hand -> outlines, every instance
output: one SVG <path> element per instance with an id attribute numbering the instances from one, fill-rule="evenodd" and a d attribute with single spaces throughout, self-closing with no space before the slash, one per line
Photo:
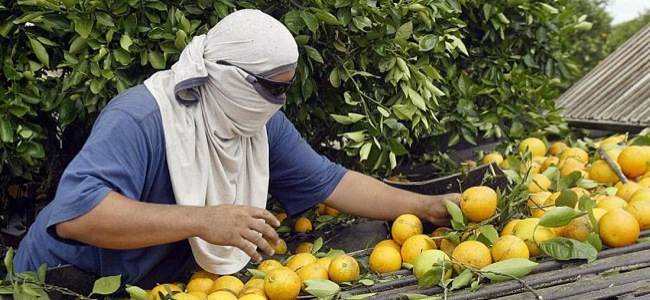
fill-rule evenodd
<path id="1" fill-rule="evenodd" d="M 196 219 L 199 225 L 199 237 L 212 244 L 223 246 L 233 246 L 240 249 L 250 256 L 253 261 L 258 262 L 262 260 L 262 256 L 258 253 L 257 249 L 259 249 L 269 256 L 274 254 L 274 249 L 272 245 L 276 245 L 279 241 L 279 237 L 273 227 L 278 227 L 280 223 L 275 216 L 266 210 L 250 206 L 236 205 L 219 205 L 217 206 L 210 206 L 202 208 L 201 212 Z"/>
<path id="2" fill-rule="evenodd" d="M 428 196 L 424 196 L 424 200 L 419 213 L 420 218 L 422 218 L 438 226 L 444 226 L 449 225 L 450 217 L 447 211 L 446 206 L 447 201 L 451 201 L 457 204 L 459 203 L 461 195 L 457 193 L 452 193 L 448 194 Z"/>

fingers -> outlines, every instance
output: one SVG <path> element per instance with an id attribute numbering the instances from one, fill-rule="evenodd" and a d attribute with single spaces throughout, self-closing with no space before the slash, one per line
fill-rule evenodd
<path id="1" fill-rule="evenodd" d="M 278 243 L 280 238 L 275 230 L 261 219 L 254 219 L 254 221 L 249 225 L 250 229 L 251 229 L 262 234 L 266 240 L 268 240 L 271 245 L 274 246 Z"/>
<path id="2" fill-rule="evenodd" d="M 265 220 L 266 223 L 272 226 L 276 227 L 280 226 L 280 223 L 274 215 L 268 211 L 264 209 L 253 207 L 248 207 L 248 211 L 250 215 L 254 218 L 261 219 Z"/>
<path id="3" fill-rule="evenodd" d="M 262 261 L 262 256 L 257 252 L 257 248 L 254 243 L 249 240 L 245 238 L 240 238 L 238 242 L 233 245 L 238 248 L 247 254 L 253 261 L 257 263 Z"/>
<path id="4" fill-rule="evenodd" d="M 457 204 L 460 202 L 461 198 L 461 194 L 457 193 L 449 193 L 451 194 L 446 194 L 445 197 L 446 199 L 451 201 Z"/>

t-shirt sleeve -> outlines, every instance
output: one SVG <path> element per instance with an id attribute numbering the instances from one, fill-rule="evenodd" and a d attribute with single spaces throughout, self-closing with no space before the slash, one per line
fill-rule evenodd
<path id="1" fill-rule="evenodd" d="M 269 192 L 280 201 L 289 215 L 297 215 L 325 200 L 334 190 L 347 170 L 343 167 L 332 162 L 324 156 L 317 154 L 301 136 L 293 125 L 282 112 L 278 112 L 272 117 L 267 126 L 269 139 L 270 173 L 270 183 Z"/>
<path id="2" fill-rule="evenodd" d="M 130 115 L 119 110 L 115 109 L 103 112 L 97 120 L 88 139 L 81 150 L 66 168 L 60 180 L 54 200 L 49 205 L 53 206 L 47 224 L 47 231 L 55 238 L 61 240 L 54 229 L 55 225 L 82 216 L 98 205 L 107 195 L 110 191 L 114 191 L 132 199 L 140 199 L 143 189 L 149 152 L 148 141 L 140 124 Z"/>

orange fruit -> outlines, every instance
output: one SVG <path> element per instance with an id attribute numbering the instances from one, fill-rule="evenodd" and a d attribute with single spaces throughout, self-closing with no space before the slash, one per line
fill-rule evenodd
<path id="1" fill-rule="evenodd" d="M 532 175 L 529 183 L 528 184 L 528 191 L 531 193 L 535 193 L 545 191 L 547 191 L 550 186 L 551 186 L 551 182 L 547 177 L 542 174 L 536 174 Z"/>
<path id="2" fill-rule="evenodd" d="M 260 278 L 251 278 L 245 283 L 244 288 L 244 289 L 251 288 L 263 289 L 264 287 L 264 280 Z"/>
<path id="3" fill-rule="evenodd" d="M 187 294 L 191 295 L 195 297 L 195 300 L 207 300 L 208 296 L 206 293 L 202 292 L 188 292 Z"/>
<path id="4" fill-rule="evenodd" d="M 641 230 L 650 229 L 650 200 L 643 201 L 636 201 L 628 204 L 624 209 L 633 215 L 639 224 Z"/>
<path id="5" fill-rule="evenodd" d="M 438 227 L 432 232 L 431 237 L 437 238 L 438 237 L 443 237 L 447 232 L 451 230 L 450 228 L 446 227 Z M 435 246 L 439 249 L 442 239 L 434 239 Z"/>
<path id="6" fill-rule="evenodd" d="M 271 259 L 268 259 L 263 261 L 258 265 L 257 269 L 260 271 L 267 273 L 272 270 L 276 268 L 283 267 L 283 266 L 279 261 Z"/>
<path id="7" fill-rule="evenodd" d="M 460 207 L 464 215 L 471 221 L 476 222 L 480 222 L 489 218 L 495 214 L 497 205 L 497 194 L 492 188 L 485 186 L 474 186 L 476 187 L 471 187 L 464 191 L 461 196 Z"/>
<path id="8" fill-rule="evenodd" d="M 336 209 L 332 207 L 326 206 L 325 210 L 325 214 L 331 216 L 335 217 L 339 215 L 340 212 Z"/>
<path id="9" fill-rule="evenodd" d="M 586 241 L 593 229 L 591 222 L 588 216 L 584 216 L 573 219 L 568 225 L 563 226 L 562 231 L 562 236 L 576 240 L 581 241 Z"/>
<path id="10" fill-rule="evenodd" d="M 245 284 L 238 278 L 233 276 L 228 275 L 226 276 L 222 276 L 215 280 L 210 291 L 212 293 L 218 291 L 226 290 L 229 291 L 235 295 L 239 294 Z"/>
<path id="11" fill-rule="evenodd" d="M 540 170 L 542 172 L 546 171 L 549 167 L 553 166 L 557 166 L 559 163 L 559 158 L 555 157 L 556 156 L 552 156 L 547 158 L 542 162 Z"/>
<path id="12" fill-rule="evenodd" d="M 301 217 L 296 220 L 296 221 L 294 225 L 294 230 L 299 233 L 307 233 L 312 231 L 313 229 L 311 221 L 307 218 L 305 217 Z"/>
<path id="13" fill-rule="evenodd" d="M 287 246 L 286 242 L 282 239 L 279 239 L 279 240 L 278 244 L 274 246 L 274 251 L 276 255 L 283 255 L 287 253 Z"/>
<path id="14" fill-rule="evenodd" d="M 562 160 L 561 158 L 559 165 L 558 165 L 560 172 L 560 176 L 564 177 L 567 176 L 576 171 L 584 171 L 585 167 L 585 163 L 574 157 L 567 157 L 569 158 Z"/>
<path id="15" fill-rule="evenodd" d="M 264 293 L 262 290 L 258 289 L 253 289 L 250 293 L 242 295 L 238 300 L 267 300 L 267 298 L 262 294 L 258 294 L 260 293 Z"/>
<path id="16" fill-rule="evenodd" d="M 636 201 L 645 200 L 649 200 L 650 198 L 650 188 L 641 188 L 634 192 L 628 201 L 628 203 L 631 203 Z"/>
<path id="17" fill-rule="evenodd" d="M 607 210 L 600 208 L 593 208 L 592 211 L 593 215 L 597 222 L 599 222 L 600 219 L 604 214 L 608 212 Z"/>
<path id="18" fill-rule="evenodd" d="M 492 259 L 490 250 L 484 244 L 477 241 L 470 240 L 459 243 L 454 250 L 452 254 L 452 258 L 456 261 L 464 265 L 467 265 L 475 268 L 480 269 L 492 263 Z M 465 268 L 461 265 L 454 264 L 454 268 L 458 273 Z"/>
<path id="19" fill-rule="evenodd" d="M 447 263 L 451 262 L 449 256 L 445 253 L 439 250 L 425 250 L 416 258 L 413 264 L 413 272 L 416 278 L 420 279 L 430 270 L 435 266 L 441 267 L 445 267 L 444 263 L 447 262 Z M 452 272 L 451 268 L 445 270 L 445 280 L 451 278 Z"/>
<path id="20" fill-rule="evenodd" d="M 212 293 L 207 296 L 207 300 L 234 300 L 238 299 L 236 296 L 229 291 L 218 291 Z"/>
<path id="21" fill-rule="evenodd" d="M 552 155 L 556 156 L 560 155 L 563 151 L 567 149 L 568 147 L 565 143 L 561 142 L 554 142 L 549 148 L 549 153 Z"/>
<path id="22" fill-rule="evenodd" d="M 482 164 L 487 164 L 494 163 L 498 165 L 499 164 L 503 161 L 503 156 L 498 152 L 493 152 L 484 156 L 481 161 Z"/>
<path id="23" fill-rule="evenodd" d="M 276 219 L 278 219 L 279 222 L 283 222 L 286 218 L 287 220 L 288 215 L 286 213 L 282 212 L 280 213 L 279 213 L 275 215 Z"/>
<path id="24" fill-rule="evenodd" d="M 264 291 L 270 300 L 287 300 L 296 299 L 300 292 L 302 283 L 300 277 L 293 271 L 287 268 L 277 268 L 268 273 L 264 281 Z"/>
<path id="25" fill-rule="evenodd" d="M 537 244 L 555 237 L 555 233 L 548 228 L 542 226 L 538 226 L 539 220 L 538 218 L 528 218 L 523 220 L 522 220 L 515 225 L 513 229 L 513 234 L 523 240 L 526 244 L 529 250 L 530 256 L 537 256 L 543 253 Z"/>
<path id="26" fill-rule="evenodd" d="M 527 246 L 525 242 L 519 238 L 513 235 L 506 235 L 498 238 L 493 245 L 491 251 L 492 259 L 496 262 L 501 261 L 506 259 L 517 258 L 522 258 L 529 259 L 529 251 Z"/>
<path id="27" fill-rule="evenodd" d="M 381 247 L 375 247 L 371 253 L 369 259 L 369 266 L 372 271 L 380 273 L 394 272 L 400 269 L 402 264 L 402 258 L 399 253 L 395 248 L 387 246 Z"/>
<path id="28" fill-rule="evenodd" d="M 526 151 L 530 151 L 533 157 L 534 156 L 544 156 L 546 152 L 546 147 L 545 143 L 541 140 L 537 138 L 532 138 L 532 137 L 524 140 L 520 143 L 518 148 L 520 153 L 525 153 Z"/>
<path id="29" fill-rule="evenodd" d="M 324 267 L 327 270 L 329 270 L 329 267 L 331 263 L 332 259 L 331 257 L 321 257 L 323 258 L 318 258 L 317 263 Z"/>
<path id="30" fill-rule="evenodd" d="M 597 182 L 601 183 L 610 184 L 614 184 L 619 181 L 618 177 L 615 173 L 607 163 L 606 161 L 602 160 L 596 160 L 592 165 L 589 172 L 589 178 Z"/>
<path id="31" fill-rule="evenodd" d="M 394 241 L 401 245 L 405 240 L 414 235 L 420 234 L 423 232 L 423 228 L 422 224 L 420 220 L 417 216 L 410 214 L 403 214 L 398 217 L 393 223 L 391 229 L 391 235 Z"/>
<path id="32" fill-rule="evenodd" d="M 214 280 L 207 278 L 194 278 L 196 279 L 191 279 L 188 283 L 186 287 L 186 291 L 189 293 L 190 292 L 202 292 L 208 294 L 209 294 L 214 283 Z"/>
<path id="33" fill-rule="evenodd" d="M 148 300 L 160 300 L 165 298 L 163 296 L 161 299 L 161 294 L 164 296 L 168 295 L 171 291 L 172 295 L 176 293 L 181 293 L 182 291 L 177 285 L 173 284 L 160 284 L 156 286 L 148 293 Z"/>
<path id="34" fill-rule="evenodd" d="M 640 178 L 638 182 L 638 184 L 645 188 L 650 188 L 650 178 L 648 177 L 644 177 L 646 178 Z"/>
<path id="35" fill-rule="evenodd" d="M 650 159 L 650 147 L 644 146 L 629 146 L 625 148 L 620 154 L 617 161 L 625 175 L 630 178 L 634 178 L 642 175 L 647 172 L 648 168 L 647 167 L 648 162 Z"/>
<path id="36" fill-rule="evenodd" d="M 192 274 L 190 280 L 198 278 L 210 278 L 208 279 L 216 280 L 219 276 L 219 275 L 208 272 L 204 270 L 199 270 Z"/>
<path id="37" fill-rule="evenodd" d="M 515 225 L 521 221 L 520 219 L 513 219 L 509 221 L 503 228 L 500 235 L 503 236 L 507 235 L 511 235 Z"/>
<path id="38" fill-rule="evenodd" d="M 606 210 L 609 211 L 620 208 L 624 208 L 627 204 L 627 202 L 619 197 L 615 196 L 608 196 L 601 198 L 597 203 L 597 208 L 601 208 Z"/>
<path id="39" fill-rule="evenodd" d="M 376 244 L 374 248 L 382 247 L 387 246 L 393 248 L 399 252 L 400 252 L 401 248 L 401 246 L 391 239 L 392 240 L 383 240 Z"/>
<path id="40" fill-rule="evenodd" d="M 529 198 L 527 202 L 528 206 L 531 208 L 542 208 L 546 206 L 552 194 L 551 193 L 546 191 L 541 191 L 543 192 L 540 192 L 529 194 Z"/>
<path id="41" fill-rule="evenodd" d="M 331 280 L 337 283 L 348 282 L 353 282 L 359 279 L 360 269 L 358 263 L 354 258 L 348 255 L 343 254 L 335 257 L 332 261 L 328 272 L 330 280 Z"/>
<path id="42" fill-rule="evenodd" d="M 322 203 L 318 203 L 316 207 L 316 215 L 320 216 L 325 214 L 326 205 Z"/>
<path id="43" fill-rule="evenodd" d="M 634 216 L 628 212 L 622 209 L 616 209 L 606 213 L 606 214 L 602 216 L 599 222 L 599 233 L 602 240 L 607 246 L 614 247 L 620 247 L 630 245 L 636 242 L 640 233 L 640 227 L 638 222 Z"/>
<path id="44" fill-rule="evenodd" d="M 580 148 L 574 147 L 566 149 L 561 153 L 560 157 L 560 161 L 565 161 L 570 158 L 573 158 L 585 164 L 589 161 L 589 157 L 588 153 L 584 150 Z"/>
<path id="45" fill-rule="evenodd" d="M 312 263 L 317 261 L 316 257 L 310 253 L 299 253 L 290 257 L 287 262 L 286 267 L 293 271 L 296 271 L 305 266 Z"/>
<path id="46" fill-rule="evenodd" d="M 642 188 L 638 183 L 631 181 L 621 185 L 620 186 L 617 190 L 616 196 L 617 196 L 627 201 L 631 199 L 632 195 Z"/>
<path id="47" fill-rule="evenodd" d="M 300 278 L 302 282 L 313 279 L 319 279 L 328 280 L 328 269 L 324 268 L 322 265 L 317 262 L 314 262 L 303 267 L 298 270 L 297 273 Z"/>
<path id="48" fill-rule="evenodd" d="M 295 251 L 297 253 L 311 253 L 313 249 L 313 243 L 309 242 L 303 242 L 298 245 Z"/>
<path id="49" fill-rule="evenodd" d="M 412 264 L 413 261 L 422 251 L 426 250 L 435 249 L 435 244 L 429 236 L 422 234 L 418 234 L 420 235 L 415 235 L 407 239 L 403 244 L 401 248 L 401 256 L 404 262 Z"/>

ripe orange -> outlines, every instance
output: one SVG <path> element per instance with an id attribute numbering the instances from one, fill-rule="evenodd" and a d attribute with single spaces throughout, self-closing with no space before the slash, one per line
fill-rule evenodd
<path id="1" fill-rule="evenodd" d="M 573 158 L 576 159 L 584 164 L 588 162 L 589 161 L 589 157 L 588 153 L 584 150 L 580 148 L 574 147 L 565 150 L 561 153 L 560 157 L 560 161 L 565 161 L 569 158 Z"/>
<path id="2" fill-rule="evenodd" d="M 615 173 L 607 163 L 606 161 L 602 160 L 596 160 L 592 165 L 589 172 L 589 178 L 597 182 L 601 183 L 610 184 L 614 184 L 619 181 L 618 177 Z"/>
<path id="3" fill-rule="evenodd" d="M 322 203 L 318 203 L 316 207 L 316 215 L 320 216 L 325 214 L 326 205 Z"/>
<path id="4" fill-rule="evenodd" d="M 549 151 L 550 154 L 556 156 L 560 155 L 563 151 L 567 149 L 568 147 L 565 143 L 561 142 L 555 142 L 550 146 Z"/>
<path id="5" fill-rule="evenodd" d="M 452 258 L 462 264 L 470 266 L 475 268 L 480 269 L 492 263 L 492 259 L 490 251 L 484 244 L 477 241 L 469 240 L 460 243 L 454 250 L 452 254 Z M 458 272 L 464 269 L 462 265 L 458 265 L 454 264 L 454 269 Z"/>
<path id="6" fill-rule="evenodd" d="M 503 236 L 507 235 L 511 235 L 515 225 L 521 221 L 520 219 L 513 219 L 509 221 L 503 228 L 500 235 Z"/>
<path id="7" fill-rule="evenodd" d="M 493 245 L 491 251 L 492 259 L 496 262 L 512 258 L 529 258 L 529 251 L 527 246 L 525 242 L 519 238 L 513 235 L 504 235 L 497 239 Z"/>
<path id="8" fill-rule="evenodd" d="M 305 217 L 301 217 L 296 220 L 296 222 L 294 226 L 294 230 L 299 233 L 307 233 L 312 231 L 313 229 L 311 221 L 307 218 Z"/>
<path id="9" fill-rule="evenodd" d="M 214 292 L 208 295 L 207 300 L 237 300 L 237 297 L 229 291 L 216 291 L 218 292 Z"/>
<path id="10" fill-rule="evenodd" d="M 206 293 L 202 292 L 188 292 L 187 294 L 195 297 L 195 300 L 207 300 L 208 296 Z"/>
<path id="11" fill-rule="evenodd" d="M 182 291 L 177 285 L 173 284 L 162 284 L 155 286 L 148 294 L 148 300 L 160 300 L 165 298 L 161 298 L 161 294 L 164 296 L 168 295 L 168 290 L 173 294 L 179 292 L 177 293 L 181 293 Z"/>
<path id="12" fill-rule="evenodd" d="M 639 236 L 640 232 L 640 227 L 638 222 L 632 214 L 622 209 L 616 209 L 609 212 L 602 216 L 599 222 L 599 233 L 602 240 L 607 246 L 614 247 L 620 247 L 629 245 L 635 243 Z"/>
<path id="13" fill-rule="evenodd" d="M 588 216 L 584 215 L 586 216 L 579 217 L 572 220 L 569 224 L 565 225 L 562 229 L 562 236 L 580 241 L 586 241 L 593 229 L 591 222 Z"/>
<path id="14" fill-rule="evenodd" d="M 392 247 L 388 246 L 381 247 L 375 247 L 371 253 L 369 259 L 369 266 L 372 271 L 380 273 L 394 272 L 400 269 L 402 264 L 402 259 L 399 252 Z"/>
<path id="15" fill-rule="evenodd" d="M 403 214 L 398 217 L 393 223 L 391 230 L 391 235 L 394 241 L 401 245 L 410 237 L 414 235 L 421 234 L 423 230 L 422 224 L 420 220 L 417 216 L 410 214 Z"/>
<path id="16" fill-rule="evenodd" d="M 543 141 L 537 138 L 532 138 L 532 137 L 524 140 L 520 143 L 518 148 L 520 153 L 525 153 L 526 151 L 530 151 L 533 157 L 534 156 L 544 156 L 546 152 L 546 146 Z"/>
<path id="17" fill-rule="evenodd" d="M 479 222 L 489 218 L 495 214 L 497 206 L 497 194 L 492 188 L 485 186 L 475 186 L 464 191 L 461 196 L 460 207 L 463 213 L 470 221 Z"/>
<path id="18" fill-rule="evenodd" d="M 196 279 L 191 279 L 188 283 L 186 287 L 186 291 L 189 293 L 190 292 L 202 292 L 208 294 L 209 294 L 214 283 L 214 280 L 207 278 L 194 278 Z"/>
<path id="19" fill-rule="evenodd" d="M 569 157 L 565 159 L 561 159 L 559 164 L 558 166 L 560 171 L 560 175 L 563 177 L 567 176 L 576 171 L 584 171 L 585 167 L 585 163 L 578 159 L 578 158 L 573 157 Z"/>
<path id="20" fill-rule="evenodd" d="M 339 215 L 340 212 L 336 209 L 332 207 L 326 206 L 325 210 L 325 214 L 331 216 L 335 217 Z"/>
<path id="21" fill-rule="evenodd" d="M 235 295 L 239 294 L 245 284 L 238 278 L 233 276 L 228 275 L 226 276 L 222 276 L 215 280 L 211 288 L 210 292 L 213 293 L 217 291 L 223 291 L 221 290 L 229 291 Z"/>
<path id="22" fill-rule="evenodd" d="M 640 185 L 645 188 L 649 188 L 650 186 L 650 178 L 646 177 L 644 178 L 640 178 L 638 182 L 639 184 Z"/>
<path id="23" fill-rule="evenodd" d="M 303 267 L 298 270 L 297 273 L 300 278 L 302 282 L 312 279 L 319 279 L 328 280 L 328 269 L 324 268 L 322 265 L 317 262 L 314 262 Z"/>
<path id="24" fill-rule="evenodd" d="M 287 262 L 286 267 L 293 271 L 296 271 L 305 266 L 309 264 L 317 261 L 316 257 L 310 253 L 299 253 L 290 257 Z"/>
<path id="25" fill-rule="evenodd" d="M 318 258 L 317 263 L 324 267 L 327 270 L 329 270 L 329 267 L 331 263 L 332 259 L 331 257 L 321 257 L 323 258 Z"/>
<path id="26" fill-rule="evenodd" d="M 393 240 L 391 239 L 389 240 L 383 240 L 376 244 L 374 248 L 382 247 L 387 246 L 393 248 L 398 251 L 398 253 L 400 252 L 401 248 L 402 247 Z"/>
<path id="27" fill-rule="evenodd" d="M 620 154 L 617 161 L 625 175 L 632 178 L 642 175 L 647 171 L 647 164 L 650 159 L 650 148 L 646 146 L 629 146 L 625 148 Z"/>
<path id="28" fill-rule="evenodd" d="M 435 237 L 440 237 L 444 236 L 447 232 L 451 230 L 450 228 L 446 227 L 438 227 L 432 232 L 431 237 L 437 238 Z M 434 242 L 437 248 L 439 248 L 441 243 L 442 239 L 434 239 Z"/>
<path id="29" fill-rule="evenodd" d="M 643 187 L 638 184 L 638 183 L 631 181 L 628 182 L 619 186 L 617 190 L 616 196 L 617 196 L 627 201 L 631 199 L 632 195 L 640 189 Z"/>
<path id="30" fill-rule="evenodd" d="M 541 165 L 540 171 L 543 172 L 549 168 L 551 166 L 557 166 L 559 163 L 559 158 L 555 157 L 556 156 L 553 156 L 546 158 Z"/>
<path id="31" fill-rule="evenodd" d="M 244 288 L 244 289 L 249 288 L 254 288 L 263 289 L 264 287 L 264 280 L 260 278 L 251 278 L 245 283 Z"/>
<path id="32" fill-rule="evenodd" d="M 268 259 L 263 261 L 258 265 L 257 269 L 263 272 L 267 273 L 273 269 L 283 267 L 283 266 L 279 261 L 271 259 Z"/>
<path id="33" fill-rule="evenodd" d="M 529 218 L 522 220 L 516 224 L 513 230 L 513 234 L 523 240 L 527 245 L 529 250 L 530 256 L 537 256 L 543 253 L 542 252 L 538 245 L 538 243 L 551 239 L 555 237 L 555 233 L 548 228 L 542 226 L 538 226 L 539 220 L 538 218 Z"/>
<path id="34" fill-rule="evenodd" d="M 418 234 L 420 235 L 415 235 L 407 239 L 403 244 L 401 248 L 401 256 L 404 262 L 412 264 L 414 260 L 422 251 L 426 250 L 435 249 L 435 244 L 429 236 L 422 234 Z"/>
<path id="35" fill-rule="evenodd" d="M 216 280 L 219 276 L 219 275 L 208 272 L 204 270 L 199 270 L 192 274 L 190 280 L 197 278 L 210 278 L 208 279 Z"/>
<path id="36" fill-rule="evenodd" d="M 496 163 L 497 165 L 500 164 L 503 160 L 503 156 L 498 152 L 493 152 L 484 156 L 481 161 L 483 163 L 481 164 L 485 164 Z"/>
<path id="37" fill-rule="evenodd" d="M 592 211 L 593 215 L 597 222 L 599 222 L 600 219 L 604 214 L 608 212 L 607 210 L 600 208 L 593 208 Z"/>
<path id="38" fill-rule="evenodd" d="M 296 249 L 296 253 L 311 253 L 313 248 L 313 243 L 308 242 L 304 242 L 300 244 L 299 244 Z"/>
<path id="39" fill-rule="evenodd" d="M 596 207 L 604 209 L 608 211 L 610 211 L 616 209 L 625 207 L 627 204 L 627 202 L 619 197 L 615 196 L 605 196 L 598 201 Z"/>
<path id="40" fill-rule="evenodd" d="M 293 271 L 287 268 L 279 268 L 273 270 L 265 276 L 264 291 L 270 300 L 289 300 L 297 298 L 301 289 L 301 281 L 299 276 Z"/>
<path id="41" fill-rule="evenodd" d="M 248 292 L 250 293 L 242 295 L 238 300 L 267 300 L 267 298 L 265 296 L 265 295 L 259 293 L 264 293 L 262 290 L 258 289 L 254 289 L 251 291 Z"/>
<path id="42" fill-rule="evenodd" d="M 283 222 L 286 218 L 287 220 L 288 215 L 286 213 L 282 212 L 280 213 L 279 213 L 275 215 L 276 219 L 278 219 L 279 222 Z"/>
<path id="43" fill-rule="evenodd" d="M 287 253 L 287 246 L 286 242 L 282 239 L 279 239 L 279 241 L 277 245 L 275 245 L 274 250 L 275 254 L 278 255 L 283 255 Z"/>
<path id="44" fill-rule="evenodd" d="M 643 201 L 636 201 L 628 204 L 625 208 L 629 213 L 633 215 L 639 224 L 641 230 L 650 229 L 650 200 Z"/>
<path id="45" fill-rule="evenodd" d="M 447 254 L 439 250 L 427 250 L 418 255 L 413 264 L 413 272 L 416 278 L 420 279 L 430 270 L 435 266 L 442 267 L 446 267 L 445 262 L 449 263 L 451 260 Z M 445 280 L 451 278 L 452 272 L 451 268 L 447 268 L 444 276 Z"/>
<path id="46" fill-rule="evenodd" d="M 542 208 L 546 206 L 552 194 L 551 193 L 546 191 L 541 191 L 543 192 L 540 192 L 529 194 L 529 198 L 527 202 L 528 206 L 531 208 Z"/>
<path id="47" fill-rule="evenodd" d="M 348 255 L 343 254 L 335 257 L 332 261 L 330 265 L 329 272 L 329 279 L 337 283 L 346 282 L 351 282 L 356 281 L 359 277 L 360 269 L 357 261 L 352 257 Z"/>
<path id="48" fill-rule="evenodd" d="M 551 182 L 547 177 L 542 174 L 535 174 L 533 175 L 532 175 L 529 183 L 528 184 L 528 191 L 531 193 L 535 193 L 545 191 L 547 191 L 551 184 Z"/>
<path id="49" fill-rule="evenodd" d="M 650 200 L 650 188 L 642 188 L 638 190 L 633 194 L 632 195 L 628 201 L 628 203 L 633 203 L 631 202 L 646 200 Z"/>

